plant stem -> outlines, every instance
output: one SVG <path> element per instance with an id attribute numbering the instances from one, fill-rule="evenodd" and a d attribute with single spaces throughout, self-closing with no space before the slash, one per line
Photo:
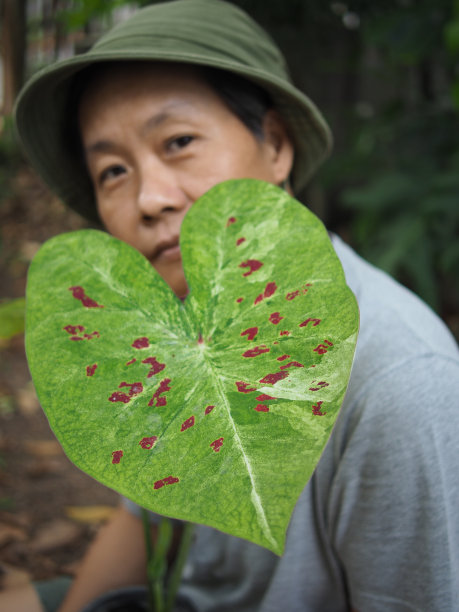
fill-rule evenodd
<path id="1" fill-rule="evenodd" d="M 167 556 L 172 540 L 172 526 L 171 521 L 167 518 L 163 517 L 158 526 L 158 531 L 157 540 L 153 548 L 151 538 L 150 523 L 148 513 L 145 509 L 142 509 L 142 515 L 144 530 L 146 548 L 147 566 L 147 575 L 149 599 L 149 605 L 152 612 L 164 612 L 165 608 L 164 579 L 167 568 Z"/>
<path id="2" fill-rule="evenodd" d="M 155 595 L 153 587 L 153 583 L 150 574 L 150 568 L 153 556 L 149 516 L 147 510 L 141 507 L 142 519 L 144 531 L 144 537 L 146 552 L 146 564 L 147 576 L 148 598 L 149 608 L 150 612 L 155 612 L 156 607 L 155 604 Z"/>
<path id="3" fill-rule="evenodd" d="M 176 558 L 171 570 L 167 586 L 166 603 L 164 610 L 164 612 L 172 612 L 172 611 L 180 584 L 184 566 L 186 562 L 191 544 L 193 535 L 194 527 L 193 523 L 185 522 L 183 525 L 183 530 L 181 535 L 180 544 L 177 553 Z"/>

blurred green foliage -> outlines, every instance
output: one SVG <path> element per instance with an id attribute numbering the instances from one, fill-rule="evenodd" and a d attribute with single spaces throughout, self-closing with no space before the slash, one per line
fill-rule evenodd
<path id="1" fill-rule="evenodd" d="M 362 42 L 360 60 L 369 48 L 379 57 L 376 67 L 379 93 L 387 91 L 360 116 L 353 116 L 347 148 L 332 159 L 322 175 L 328 192 L 335 193 L 335 205 L 347 211 L 351 240 L 363 256 L 408 285 L 441 314 L 457 312 L 459 299 L 459 1 L 440 0 L 435 3 L 426 1 L 410 2 L 375 3 L 361 14 L 360 38 Z"/>
<path id="2" fill-rule="evenodd" d="M 4 198 L 12 194 L 11 180 L 20 165 L 23 161 L 23 156 L 15 134 L 12 116 L 0 116 L 0 206 Z"/>
<path id="3" fill-rule="evenodd" d="M 25 298 L 18 298 L 16 299 L 0 302 L 0 340 L 7 340 L 20 333 L 24 333 L 25 317 Z"/>

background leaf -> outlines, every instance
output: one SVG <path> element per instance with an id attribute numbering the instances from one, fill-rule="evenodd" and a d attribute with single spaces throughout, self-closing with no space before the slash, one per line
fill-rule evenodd
<path id="1" fill-rule="evenodd" d="M 33 380 L 51 425 L 69 457 L 84 471 L 145 507 L 165 515 L 209 525 L 282 553 L 289 518 L 297 499 L 315 467 L 332 428 L 346 390 L 358 329 L 358 314 L 355 298 L 345 284 L 343 272 L 322 223 L 281 189 L 257 180 L 223 182 L 195 203 L 183 221 L 180 241 L 184 267 L 190 293 L 182 304 L 143 256 L 131 247 L 99 231 L 86 230 L 56 237 L 43 246 L 33 261 L 28 278 L 26 348 Z"/>
<path id="2" fill-rule="evenodd" d="M 7 301 L 0 303 L 0 339 L 9 339 L 18 334 L 24 332 L 25 298 L 18 298 L 16 299 Z"/>

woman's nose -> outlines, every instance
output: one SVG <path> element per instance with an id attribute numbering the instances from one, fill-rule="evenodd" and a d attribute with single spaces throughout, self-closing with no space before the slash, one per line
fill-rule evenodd
<path id="1" fill-rule="evenodd" d="M 155 163 L 151 163 L 142 169 L 140 176 L 138 198 L 138 207 L 141 217 L 144 222 L 150 222 L 158 219 L 163 215 L 172 212 L 178 212 L 187 206 L 187 198 L 180 186 L 174 171 L 162 164 Z"/>

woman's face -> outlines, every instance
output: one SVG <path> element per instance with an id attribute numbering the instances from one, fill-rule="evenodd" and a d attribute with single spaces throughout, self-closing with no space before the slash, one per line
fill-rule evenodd
<path id="1" fill-rule="evenodd" d="M 80 129 L 88 168 L 94 187 L 99 214 L 107 230 L 113 235 L 138 249 L 150 262 L 179 297 L 186 295 L 187 291 L 178 243 L 181 223 L 186 212 L 196 199 L 217 183 L 231 178 L 255 178 L 278 184 L 288 177 L 292 164 L 293 150 L 282 123 L 274 111 L 268 111 L 264 121 L 265 138 L 260 140 L 231 112 L 212 89 L 192 68 L 151 64 L 112 68 L 90 84 L 83 96 L 79 114 Z"/>

